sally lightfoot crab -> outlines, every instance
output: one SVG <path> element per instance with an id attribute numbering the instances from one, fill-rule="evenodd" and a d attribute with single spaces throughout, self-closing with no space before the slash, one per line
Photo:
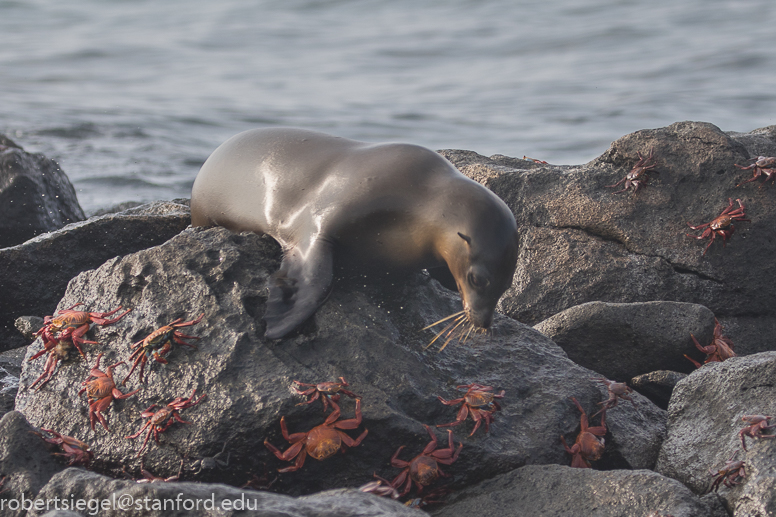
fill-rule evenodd
<path id="1" fill-rule="evenodd" d="M 723 484 L 729 488 L 731 488 L 740 483 L 742 479 L 746 476 L 745 465 L 743 460 L 733 461 L 738 451 L 737 449 L 723 467 L 716 471 L 709 469 L 709 474 L 716 479 L 711 484 L 709 491 L 717 491 L 720 484 Z"/>
<path id="2" fill-rule="evenodd" d="M 744 166 L 736 164 L 734 166 L 743 170 L 753 170 L 753 177 L 748 180 L 741 182 L 737 187 L 756 180 L 762 175 L 767 176 L 760 186 L 761 189 L 769 180 L 772 181 L 776 180 L 776 157 L 757 156 L 759 157 L 750 159 L 753 163 L 748 166 Z"/>
<path id="3" fill-rule="evenodd" d="M 129 309 L 113 319 L 106 318 L 121 310 L 121 306 L 109 312 L 97 312 L 75 311 L 74 308 L 83 304 L 80 302 L 67 309 L 60 311 L 54 316 L 45 316 L 44 321 L 44 326 L 34 335 L 43 337 L 44 345 L 44 350 L 32 356 L 30 360 L 34 359 L 43 353 L 52 349 L 59 342 L 66 340 L 72 342 L 82 356 L 85 357 L 80 345 L 85 343 L 98 344 L 97 342 L 84 340 L 83 337 L 93 323 L 101 326 L 105 326 L 117 322 L 133 309 Z"/>
<path id="4" fill-rule="evenodd" d="M 571 467 L 580 468 L 591 468 L 590 461 L 596 461 L 602 457 L 604 450 L 604 441 L 603 437 L 607 431 L 605 423 L 606 410 L 604 409 L 601 414 L 601 422 L 600 426 L 592 427 L 589 426 L 587 415 L 575 397 L 571 397 L 571 399 L 581 413 L 580 420 L 580 431 L 573 446 L 569 447 L 563 435 L 559 436 L 567 453 L 572 454 L 572 460 Z"/>
<path id="5" fill-rule="evenodd" d="M 281 417 L 280 424 L 282 436 L 292 445 L 286 451 L 282 452 L 271 444 L 265 439 L 264 444 L 277 458 L 283 461 L 290 461 L 297 459 L 293 465 L 277 470 L 281 473 L 297 471 L 303 466 L 307 454 L 317 460 L 323 460 L 348 447 L 352 448 L 358 446 L 368 434 L 367 428 L 355 440 L 342 430 L 356 429 L 362 422 L 361 399 L 356 399 L 355 406 L 355 419 L 338 420 L 341 414 L 339 407 L 335 407 L 323 423 L 306 432 L 289 434 L 285 421 L 285 417 Z"/>
<path id="6" fill-rule="evenodd" d="M 82 388 L 78 391 L 79 396 L 86 391 L 89 402 L 89 416 L 91 429 L 95 430 L 95 421 L 98 419 L 107 432 L 109 431 L 105 417 L 103 413 L 110 405 L 114 399 L 125 399 L 137 393 L 139 389 L 133 391 L 126 394 L 117 389 L 113 377 L 114 368 L 121 364 L 125 364 L 123 360 L 107 367 L 105 373 L 99 369 L 99 365 L 102 355 L 102 353 L 97 356 L 95 364 L 86 380 L 82 384 Z"/>
<path id="7" fill-rule="evenodd" d="M 391 458 L 391 466 L 404 470 L 391 481 L 391 486 L 400 491 L 400 496 L 406 495 L 414 483 L 419 493 L 439 477 L 448 477 L 439 467 L 439 464 L 449 465 L 456 461 L 462 448 L 462 442 L 455 450 L 452 430 L 448 430 L 448 449 L 437 449 L 438 445 L 437 437 L 427 424 L 425 427 L 431 439 L 421 453 L 409 461 L 400 460 L 398 456 L 405 447 L 401 445 Z"/>
<path id="8" fill-rule="evenodd" d="M 204 312 L 197 319 L 186 322 L 180 323 L 183 318 L 179 318 L 153 332 L 145 338 L 133 344 L 131 348 L 136 349 L 130 356 L 129 360 L 134 361 L 130 371 L 121 383 L 124 385 L 137 367 L 140 364 L 139 376 L 141 384 L 143 381 L 143 375 L 146 363 L 151 355 L 159 363 L 167 364 L 169 362 L 163 357 L 170 352 L 174 343 L 196 349 L 195 345 L 186 342 L 184 339 L 199 339 L 199 337 L 186 335 L 177 329 L 184 327 L 191 326 L 200 322 L 204 316 Z"/>
<path id="9" fill-rule="evenodd" d="M 39 436 L 48 443 L 61 446 L 64 453 L 53 453 L 55 455 L 67 457 L 69 466 L 82 466 L 87 467 L 94 458 L 94 454 L 89 449 L 89 445 L 81 440 L 62 434 L 50 429 L 40 428 L 45 434 L 34 432 L 33 433 Z"/>
<path id="10" fill-rule="evenodd" d="M 731 340 L 722 334 L 723 327 L 715 317 L 715 324 L 712 341 L 709 345 L 703 346 L 698 342 L 694 335 L 691 334 L 691 338 L 697 349 L 706 354 L 703 364 L 714 362 L 721 362 L 737 355 L 733 350 L 733 344 Z M 694 364 L 698 369 L 703 365 L 685 354 L 683 355 Z"/>
<path id="11" fill-rule="evenodd" d="M 502 410 L 496 399 L 504 398 L 505 390 L 498 393 L 491 393 L 494 388 L 490 386 L 474 384 L 456 386 L 460 390 L 467 390 L 463 397 L 447 401 L 440 396 L 437 398 L 444 404 L 450 406 L 461 404 L 461 408 L 458 413 L 455 421 L 445 424 L 440 424 L 435 427 L 447 427 L 456 426 L 464 422 L 470 413 L 475 423 L 474 427 L 469 436 L 473 435 L 483 422 L 485 423 L 485 431 L 488 432 L 490 423 L 494 421 L 493 412 Z"/>
<path id="12" fill-rule="evenodd" d="M 333 409 L 338 409 L 337 403 L 340 398 L 340 393 L 352 398 L 359 398 L 356 394 L 346 389 L 349 384 L 345 381 L 344 377 L 339 377 L 341 382 L 324 382 L 315 384 L 305 383 L 295 380 L 292 382 L 297 385 L 293 387 L 297 394 L 306 396 L 307 400 L 296 405 L 309 404 L 320 398 L 323 404 L 324 413 L 330 404 Z M 301 387 L 309 387 L 304 390 L 299 389 Z"/>
<path id="13" fill-rule="evenodd" d="M 30 385 L 30 389 L 34 388 L 40 381 L 40 386 L 36 389 L 40 389 L 51 379 L 55 372 L 58 363 L 69 358 L 71 352 L 74 348 L 71 342 L 67 341 L 56 341 L 50 349 L 45 349 L 31 357 L 30 360 L 37 358 L 43 353 L 48 352 L 49 354 L 45 363 L 43 373 Z"/>
<path id="14" fill-rule="evenodd" d="M 627 191 L 632 185 L 634 194 L 643 184 L 645 187 L 649 179 L 648 171 L 656 166 L 654 162 L 654 148 L 651 148 L 648 156 L 645 158 L 637 151 L 639 159 L 630 172 L 618 182 L 612 185 L 607 185 L 606 188 L 614 188 L 625 182 L 624 188 L 612 193 L 616 194 Z"/>
<path id="15" fill-rule="evenodd" d="M 201 395 L 198 399 L 194 400 L 196 389 L 194 389 L 190 397 L 187 399 L 183 397 L 178 397 L 157 411 L 153 410 L 160 405 L 154 404 L 141 413 L 141 417 L 149 419 L 138 432 L 124 438 L 133 439 L 139 436 L 147 429 L 146 435 L 141 448 L 136 457 L 140 457 L 152 433 L 157 444 L 159 444 L 158 436 L 166 431 L 173 423 L 178 422 L 186 424 L 192 424 L 180 417 L 179 412 L 200 403 L 206 396 L 205 394 Z"/>
<path id="16" fill-rule="evenodd" d="M 594 380 L 606 386 L 608 394 L 608 399 L 597 404 L 602 406 L 600 410 L 590 416 L 592 418 L 606 410 L 616 407 L 620 399 L 629 401 L 638 413 L 638 408 L 635 403 L 635 402 L 629 395 L 633 393 L 633 389 L 623 382 L 617 382 L 602 378 L 595 378 Z"/>
<path id="17" fill-rule="evenodd" d="M 754 439 L 761 438 L 776 438 L 776 435 L 764 435 L 763 432 L 772 428 L 776 428 L 776 424 L 768 425 L 770 419 L 774 418 L 773 416 L 759 415 L 746 415 L 741 418 L 742 420 L 749 424 L 738 433 L 744 450 L 747 450 L 745 439 L 747 436 Z"/>
<path id="18" fill-rule="evenodd" d="M 752 222 L 746 218 L 744 205 L 739 198 L 736 201 L 740 207 L 734 209 L 733 199 L 729 197 L 729 204 L 722 212 L 719 216 L 710 222 L 695 226 L 693 226 L 688 222 L 688 226 L 694 230 L 705 228 L 701 235 L 685 234 L 688 236 L 699 240 L 710 238 L 709 242 L 703 253 L 704 256 L 718 234 L 723 240 L 723 248 L 735 231 L 733 221 L 748 222 Z"/>

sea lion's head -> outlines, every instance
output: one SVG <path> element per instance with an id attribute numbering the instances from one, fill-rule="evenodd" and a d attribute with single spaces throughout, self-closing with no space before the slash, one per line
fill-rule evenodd
<path id="1" fill-rule="evenodd" d="M 490 327 L 496 306 L 501 296 L 511 285 L 517 262 L 518 242 L 516 226 L 511 232 L 508 228 L 492 228 L 484 234 L 474 236 L 461 232 L 456 233 L 462 242 L 458 248 L 459 258 L 451 269 L 462 299 L 463 309 L 468 321 L 475 327 L 485 329 Z"/>

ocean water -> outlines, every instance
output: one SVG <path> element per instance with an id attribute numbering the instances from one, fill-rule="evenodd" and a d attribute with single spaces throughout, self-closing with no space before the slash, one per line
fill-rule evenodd
<path id="1" fill-rule="evenodd" d="M 124 202 L 187 197 L 199 167 L 216 146 L 233 134 L 254 127 L 292 125 L 368 141 L 406 141 L 431 147 L 468 149 L 487 155 L 529 156 L 558 164 L 582 164 L 601 154 L 617 138 L 639 129 L 661 127 L 682 120 L 710 121 L 726 131 L 747 131 L 776 123 L 776 4 L 767 0 L 651 0 L 311 0 L 168 0 L 161 2 L 142 0 L 0 0 L 0 131 L 27 149 L 57 159 L 72 181 L 86 212 Z"/>

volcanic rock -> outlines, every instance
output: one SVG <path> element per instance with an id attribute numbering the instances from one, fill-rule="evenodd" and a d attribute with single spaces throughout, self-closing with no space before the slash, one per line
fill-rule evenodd
<path id="1" fill-rule="evenodd" d="M 129 512 L 146 517 L 181 517 L 223 515 L 249 515 L 257 517 L 273 517 L 277 516 L 300 517 L 418 517 L 418 512 L 388 498 L 382 498 L 353 489 L 332 490 L 305 497 L 294 498 L 269 492 L 241 489 L 221 484 L 206 484 L 187 482 L 170 482 L 140 483 L 130 480 L 118 480 L 76 468 L 70 468 L 55 476 L 43 489 L 34 503 L 41 506 L 59 496 L 60 504 L 83 501 L 81 511 L 93 515 L 99 509 L 99 515 L 107 517 L 125 515 Z M 38 516 L 44 513 L 33 510 L 27 515 Z"/>
<path id="2" fill-rule="evenodd" d="M 14 320 L 21 315 L 34 315 L 40 317 L 52 314 L 58 302 L 64 294 L 68 282 L 81 271 L 97 267 L 109 259 L 162 243 L 184 229 L 190 222 L 190 215 L 188 206 L 172 202 L 155 202 L 114 214 L 104 215 L 68 225 L 59 230 L 41 235 L 22 244 L 0 250 L 0 291 L 4 294 L 0 299 L 0 350 L 7 350 L 29 344 L 14 328 Z M 88 304 L 91 300 L 80 300 Z"/>
<path id="3" fill-rule="evenodd" d="M 685 378 L 688 374 L 667 370 L 661 370 L 633 377 L 630 384 L 633 388 L 651 400 L 659 407 L 663 409 L 667 409 L 674 388 L 679 381 Z"/>
<path id="4" fill-rule="evenodd" d="M 391 479 L 401 471 L 390 466 L 391 455 L 402 445 L 404 460 L 420 453 L 430 439 L 424 426 L 453 422 L 459 408 L 442 405 L 436 396 L 452 399 L 464 395 L 456 386 L 480 382 L 506 392 L 488 433 L 483 426 L 471 437 L 472 419 L 453 428 L 455 445 L 464 444 L 458 461 L 446 468 L 456 486 L 468 485 L 529 463 L 570 463 L 560 441 L 560 434 L 573 441 L 581 418 L 570 397 L 576 397 L 590 415 L 607 396 L 593 379 L 601 375 L 574 364 L 558 346 L 534 329 L 498 315 L 491 335 L 449 345 L 443 350 L 426 347 L 434 334 L 421 328 L 460 309 L 460 300 L 427 276 L 377 278 L 343 277 L 337 281 L 330 298 L 296 334 L 278 341 L 265 341 L 261 319 L 265 306 L 267 277 L 278 268 L 281 250 L 272 239 L 249 233 L 235 235 L 222 228 L 190 228 L 162 245 L 109 261 L 96 270 L 85 271 L 71 281 L 59 308 L 84 300 L 103 309 L 123 306 L 134 310 L 114 325 L 94 327 L 87 336 L 101 345 L 85 345 L 88 362 L 74 352 L 40 391 L 27 388 L 42 372 L 43 358 L 24 364 L 16 407 L 32 422 L 87 441 L 95 454 L 94 469 L 117 476 L 123 469 L 137 474 L 143 436 L 128 440 L 146 421 L 139 413 L 153 404 L 165 404 L 175 397 L 188 397 L 195 389 L 208 397 L 180 414 L 189 424 L 174 423 L 161 437 L 158 446 L 151 437 L 144 452 L 146 469 L 164 478 L 176 474 L 182 456 L 189 460 L 182 478 L 243 484 L 253 474 L 286 467 L 262 445 L 265 439 L 283 451 L 290 446 L 280 434 L 280 416 L 284 416 L 290 433 L 306 432 L 326 419 L 320 400 L 308 405 L 294 392 L 292 380 L 314 383 L 345 378 L 351 390 L 362 397 L 363 423 L 357 429 L 343 431 L 354 438 L 366 428 L 369 432 L 361 445 L 321 462 L 308 458 L 300 471 L 281 474 L 272 489 L 294 495 L 334 488 L 359 486 L 371 480 L 374 472 Z M 196 351 L 176 345 L 162 366 L 151 357 L 145 367 L 146 383 L 141 385 L 137 373 L 120 389 L 124 392 L 140 388 L 140 392 L 125 400 L 115 400 L 106 412 L 110 433 L 98 425 L 90 430 L 86 400 L 77 394 L 98 353 L 104 353 L 102 366 L 129 359 L 130 345 L 179 317 L 188 322 L 204 314 L 201 322 L 180 330 L 198 338 Z M 596 464 L 601 468 L 645 468 L 653 466 L 664 430 L 664 412 L 640 395 L 633 394 L 639 411 L 623 403 L 607 412 L 606 455 Z M 232 455 L 228 468 L 192 473 L 194 458 L 211 457 L 225 448 Z M 341 397 L 342 418 L 354 418 L 354 401 Z M 439 448 L 447 448 L 447 429 L 438 429 Z M 118 366 L 114 379 L 120 384 L 129 366 Z M 40 340 L 28 349 L 28 357 L 40 349 Z"/>
<path id="5" fill-rule="evenodd" d="M 713 480 L 708 470 L 718 471 L 731 458 L 745 461 L 746 476 L 742 483 L 732 488 L 721 486 L 717 491 L 725 501 L 729 511 L 741 516 L 772 515 L 776 510 L 776 494 L 773 475 L 776 470 L 776 439 L 746 439 L 748 452 L 743 450 L 739 433 L 747 424 L 741 420 L 744 415 L 776 415 L 776 388 L 773 383 L 776 376 L 776 352 L 767 352 L 744 357 L 737 357 L 705 365 L 677 384 L 669 405 L 668 436 L 661 449 L 656 471 L 680 481 L 697 493 L 708 491 Z M 765 435 L 773 435 L 772 431 L 765 431 Z"/>
<path id="6" fill-rule="evenodd" d="M 580 469 L 557 465 L 530 465 L 512 471 L 463 490 L 449 497 L 443 506 L 431 512 L 434 517 L 456 517 L 466 515 L 490 515 L 504 517 L 541 516 L 545 517 L 566 516 L 606 517 L 664 515 L 671 515 L 675 517 L 726 517 L 727 513 L 719 501 L 714 498 L 699 498 L 679 482 L 647 470 L 632 470 L 599 471 L 590 469 Z"/>
<path id="7" fill-rule="evenodd" d="M 469 151 L 439 151 L 465 174 L 487 186 L 503 199 L 515 213 L 521 239 L 515 281 L 500 302 L 500 311 L 522 322 L 533 325 L 571 307 L 590 301 L 626 303 L 668 300 L 706 305 L 720 320 L 740 355 L 773 349 L 772 336 L 776 330 L 776 282 L 763 281 L 775 277 L 773 258 L 776 254 L 776 207 L 773 184 L 759 189 L 757 181 L 736 187 L 752 173 L 735 168 L 760 154 L 776 157 L 776 125 L 746 134 L 725 133 L 711 123 L 681 122 L 662 128 L 638 131 L 616 140 L 602 156 L 582 166 L 543 165 L 499 155 L 488 158 Z M 728 200 L 742 199 L 751 223 L 735 222 L 735 233 L 724 248 L 719 237 L 704 256 L 706 240 L 699 242 L 686 234 L 700 234 L 687 226 L 710 222 L 728 205 Z M 648 173 L 651 179 L 646 187 L 617 194 L 609 186 L 621 180 L 650 149 L 654 149 L 656 167 Z"/>
<path id="8" fill-rule="evenodd" d="M 39 234 L 58 229 L 67 224 L 84 219 L 84 214 L 77 200 L 75 190 L 66 175 L 56 162 L 39 153 L 29 154 L 9 139 L 0 135 L 0 248 L 19 244 Z"/>
<path id="9" fill-rule="evenodd" d="M 688 303 L 668 302 L 621 303 L 589 302 L 565 310 L 537 324 L 533 327 L 549 337 L 564 350 L 572 361 L 614 380 L 621 381 L 656 370 L 673 370 L 690 372 L 696 368 L 683 354 L 697 355 L 697 349 L 693 343 L 691 334 L 704 344 L 711 340 L 715 323 L 713 313 L 704 306 Z"/>
<path id="10" fill-rule="evenodd" d="M 51 454 L 45 442 L 38 435 L 34 434 L 38 430 L 31 426 L 20 413 L 13 411 L 4 415 L 0 421 L 0 472 L 5 478 L 2 486 L 3 492 L 3 498 L 13 497 L 20 501 L 22 496 L 29 500 L 33 499 L 52 476 L 64 468 Z M 23 515 L 27 512 L 9 512 L 7 508 L 2 515 Z"/>

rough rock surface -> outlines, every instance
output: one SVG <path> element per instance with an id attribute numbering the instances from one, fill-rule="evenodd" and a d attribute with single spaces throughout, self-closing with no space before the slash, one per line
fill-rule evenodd
<path id="1" fill-rule="evenodd" d="M 89 335 L 102 345 L 86 345 L 88 363 L 74 353 L 40 391 L 26 388 L 42 372 L 43 358 L 25 364 L 16 407 L 32 422 L 89 442 L 95 454 L 95 469 L 116 474 L 124 468 L 137 473 L 142 436 L 134 441 L 122 438 L 140 429 L 145 420 L 138 414 L 150 405 L 189 395 L 194 388 L 208 396 L 202 403 L 181 413 L 192 425 L 175 424 L 160 437 L 161 446 L 150 440 L 144 459 L 148 469 L 161 477 L 175 474 L 182 455 L 190 459 L 213 456 L 227 444 L 232 457 L 229 468 L 193 475 L 189 468 L 183 479 L 227 481 L 241 486 L 251 474 L 286 466 L 263 448 L 264 438 L 284 451 L 289 446 L 280 434 L 279 417 L 285 416 L 290 433 L 306 431 L 324 421 L 320 400 L 308 406 L 291 389 L 292 381 L 312 382 L 335 381 L 342 375 L 363 401 L 363 426 L 347 433 L 354 437 L 365 427 L 370 432 L 361 445 L 321 462 L 309 458 L 301 471 L 281 474 L 273 489 L 295 495 L 324 489 L 359 486 L 371 480 L 373 471 L 392 479 L 400 470 L 389 466 L 391 455 L 403 444 L 405 460 L 420 452 L 430 439 L 423 425 L 453 422 L 458 409 L 442 405 L 435 397 L 454 398 L 462 394 L 454 386 L 479 382 L 507 392 L 488 434 L 481 429 L 471 438 L 472 420 L 454 428 L 456 443 L 464 443 L 459 460 L 445 469 L 458 485 L 466 485 L 530 463 L 569 463 L 559 438 L 562 433 L 572 442 L 579 428 L 580 415 L 569 399 L 573 395 L 591 414 L 606 394 L 592 379 L 596 374 L 571 362 L 560 348 L 536 331 L 501 315 L 495 323 L 493 338 L 449 346 L 442 352 L 424 348 L 434 334 L 420 328 L 460 309 L 460 300 L 424 275 L 384 280 L 353 278 L 338 281 L 329 300 L 296 335 L 274 342 L 264 341 L 260 317 L 264 310 L 266 277 L 277 268 L 281 250 L 271 238 L 212 229 L 191 228 L 158 247 L 108 261 L 97 270 L 84 272 L 71 281 L 60 308 L 82 301 L 103 310 L 122 305 L 134 310 L 113 326 L 95 327 Z M 166 367 L 151 360 L 146 367 L 147 383 L 141 387 L 136 374 L 121 391 L 142 388 L 134 397 L 114 402 L 106 412 L 111 433 L 98 426 L 89 430 L 86 401 L 76 393 L 99 352 L 105 354 L 102 365 L 128 359 L 130 345 L 177 317 L 191 320 L 204 313 L 202 323 L 181 330 L 201 338 L 196 351 L 177 346 L 169 355 Z M 664 412 L 637 394 L 638 411 L 623 403 L 606 415 L 612 434 L 607 436 L 607 454 L 599 462 L 600 468 L 644 468 L 653 466 L 664 430 Z M 352 418 L 354 403 L 346 396 L 340 401 L 345 418 Z M 117 381 L 125 377 L 128 367 L 117 368 Z M 28 350 L 28 356 L 40 349 L 40 341 Z M 440 428 L 435 434 L 443 441 L 447 434 Z"/>
<path id="2" fill-rule="evenodd" d="M 744 357 L 731 358 L 721 363 L 708 363 L 677 384 L 669 406 L 669 420 L 668 437 L 662 446 L 656 471 L 680 481 L 699 494 L 709 490 L 712 480 L 708 469 L 719 470 L 738 449 L 736 458 L 745 460 L 747 475 L 744 482 L 732 489 L 721 487 L 718 492 L 725 500 L 729 511 L 742 516 L 773 515 L 776 510 L 776 493 L 774 483 L 776 468 L 776 439 L 746 439 L 748 452 L 743 451 L 738 432 L 747 425 L 740 418 L 745 415 L 776 415 L 776 352 L 767 352 Z"/>
<path id="3" fill-rule="evenodd" d="M 660 408 L 667 409 L 673 390 L 678 382 L 686 377 L 688 374 L 667 370 L 660 370 L 637 376 L 631 379 L 630 386 L 652 401 Z"/>
<path id="4" fill-rule="evenodd" d="M 668 515 L 676 517 L 727 517 L 725 509 L 716 498 L 700 498 L 681 483 L 648 470 L 632 470 L 600 471 L 589 469 L 578 469 L 557 465 L 530 465 L 512 471 L 463 490 L 449 497 L 445 505 L 431 513 L 436 517 L 456 517 L 470 515 L 483 515 L 505 517 L 537 516 L 548 517 L 582 516 L 589 517 L 606 517 Z"/>
<path id="5" fill-rule="evenodd" d="M 13 411 L 4 415 L 0 421 L 0 474 L 6 477 L 3 485 L 4 497 L 10 497 L 32 499 L 51 478 L 55 474 L 64 469 L 50 453 L 44 441 L 32 432 L 37 430 L 31 426 L 20 413 Z M 25 512 L 9 513 L 4 512 L 0 515 L 23 515 Z"/>
<path id="6" fill-rule="evenodd" d="M 0 299 L 0 350 L 7 350 L 28 344 L 14 327 L 14 321 L 18 316 L 27 315 L 45 316 L 51 314 L 64 293 L 68 282 L 81 271 L 97 267 L 110 258 L 130 253 L 162 243 L 184 229 L 191 222 L 188 206 L 173 202 L 155 202 L 115 214 L 110 214 L 71 224 L 59 230 L 38 236 L 18 246 L 0 249 L 0 291 L 3 295 Z"/>
<path id="7" fill-rule="evenodd" d="M 752 174 L 733 167 L 759 155 L 776 156 L 776 126 L 759 129 L 747 134 L 725 133 L 711 123 L 679 122 L 664 128 L 638 131 L 620 138 L 600 157 L 583 166 L 551 166 L 498 155 L 488 158 L 469 151 L 440 151 L 465 174 L 483 183 L 505 200 L 517 217 L 521 239 L 517 271 L 513 285 L 500 302 L 501 311 L 531 326 L 561 311 L 589 301 L 599 301 L 627 303 L 658 300 L 681 301 L 705 305 L 719 318 L 741 355 L 768 350 L 774 345 L 770 337 L 776 333 L 776 282 L 763 282 L 776 274 L 776 209 L 774 185 L 758 188 L 757 181 L 735 188 Z M 729 198 L 743 200 L 750 223 L 735 223 L 736 232 L 725 248 L 718 241 L 703 255 L 706 243 L 687 237 L 689 222 L 695 225 L 711 221 L 727 206 Z M 645 155 L 653 148 L 657 165 L 648 185 L 638 191 L 613 194 L 614 188 L 606 188 L 623 178 L 638 160 L 637 151 Z"/>
<path id="8" fill-rule="evenodd" d="M 714 326 L 714 315 L 708 308 L 697 304 L 669 302 L 619 303 L 590 302 L 564 310 L 533 327 L 548 336 L 566 352 L 572 361 L 621 382 L 655 370 L 675 370 L 689 372 L 696 368 L 683 354 L 695 356 L 698 352 L 691 339 L 691 333 L 703 344 L 711 342 Z"/>
<path id="9" fill-rule="evenodd" d="M 47 158 L 41 154 L 29 154 L 9 139 L 0 135 L 0 248 L 19 244 L 39 234 L 58 229 L 67 224 L 84 219 L 84 214 L 77 200 L 75 190 L 66 175 L 55 161 Z"/>
<path id="10" fill-rule="evenodd" d="M 70 468 L 57 475 L 43 488 L 34 504 L 44 507 L 45 503 L 67 494 L 75 501 L 82 500 L 85 507 L 81 511 L 86 514 L 95 515 L 94 511 L 99 509 L 99 516 L 113 516 L 136 515 L 146 517 L 172 517 L 249 515 L 259 517 L 407 517 L 419 516 L 418 512 L 388 498 L 382 498 L 352 489 L 332 490 L 305 497 L 294 498 L 269 492 L 241 489 L 221 484 L 205 484 L 186 482 L 137 483 L 131 480 L 117 480 L 80 469 Z M 28 515 L 33 516 L 43 515 L 45 511 L 32 510 Z"/>

